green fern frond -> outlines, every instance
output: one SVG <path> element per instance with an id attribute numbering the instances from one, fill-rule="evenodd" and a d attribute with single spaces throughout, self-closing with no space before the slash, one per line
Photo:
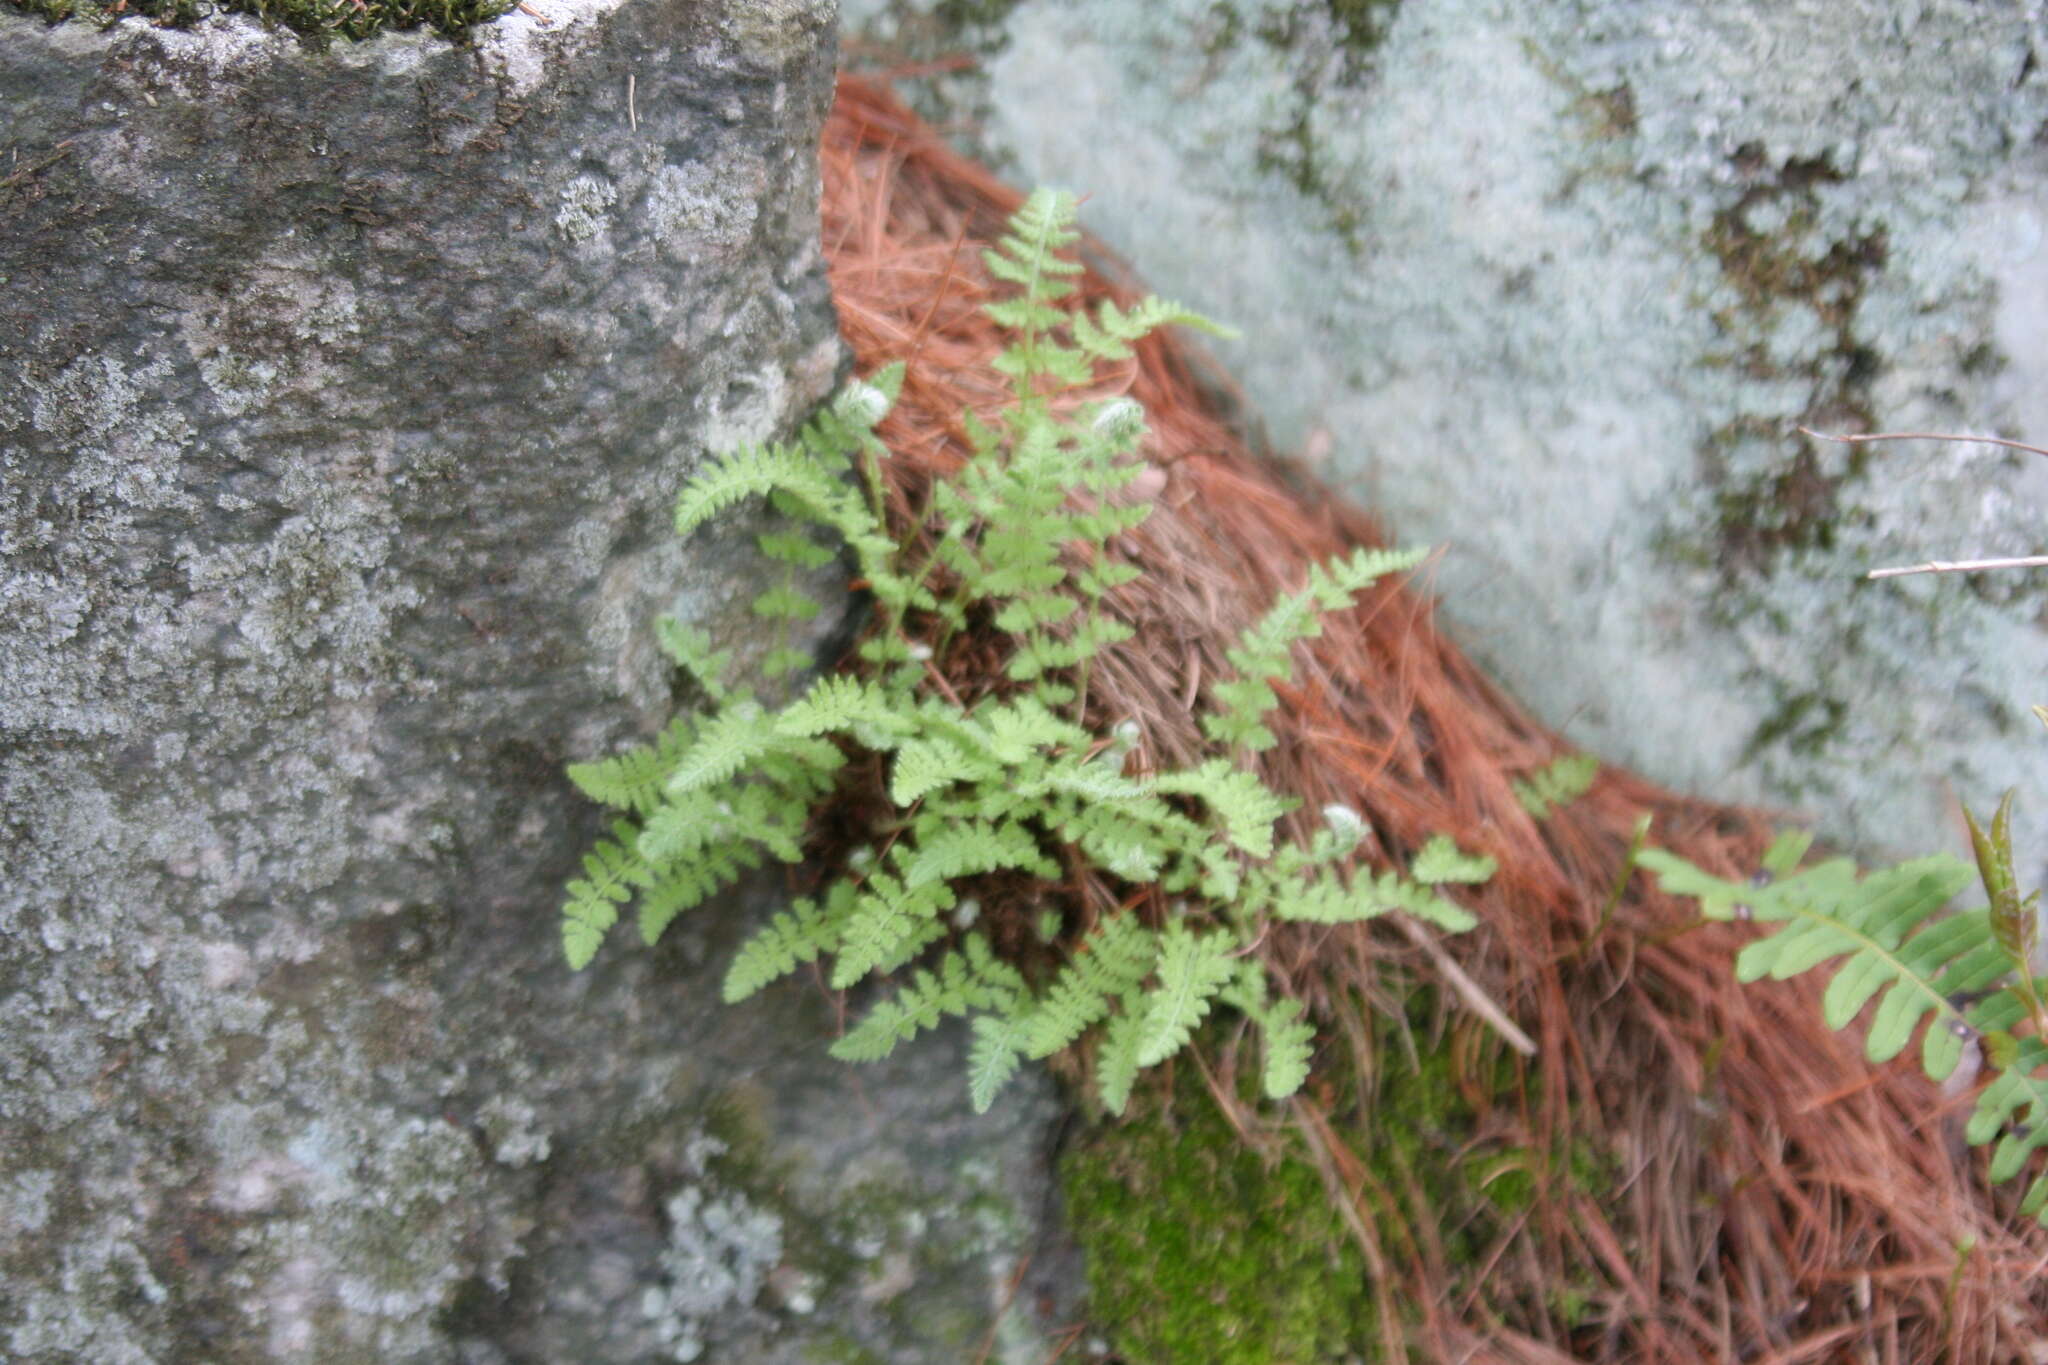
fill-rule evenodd
<path id="1" fill-rule="evenodd" d="M 1236 338 L 1236 332 L 1176 303 L 1150 296 L 1125 313 L 1113 302 L 1103 303 L 1092 320 L 1085 313 L 1074 316 L 1071 329 L 1075 343 L 1091 360 L 1107 362 L 1123 361 L 1131 357 L 1130 344 L 1165 326 L 1183 326 L 1225 339 Z"/>
<path id="2" fill-rule="evenodd" d="M 899 807 L 908 807 L 936 789 L 955 783 L 986 781 L 1000 772 L 999 767 L 965 751 L 942 736 L 908 741 L 897 752 L 891 778 L 890 797 Z"/>
<path id="3" fill-rule="evenodd" d="M 1279 701 L 1269 682 L 1292 677 L 1292 645 L 1322 635 L 1322 613 L 1348 607 L 1356 597 L 1384 576 L 1412 568 L 1426 556 L 1427 550 L 1360 549 L 1351 555 L 1311 567 L 1303 590 L 1279 599 L 1263 618 L 1247 629 L 1225 654 L 1238 676 L 1212 686 L 1211 693 L 1217 709 L 1202 719 L 1206 731 L 1216 742 L 1262 750 L 1276 742 L 1261 719 Z"/>
<path id="4" fill-rule="evenodd" d="M 1297 1092 L 1310 1074 L 1316 1030 L 1303 1016 L 1304 1008 L 1299 1001 L 1289 999 L 1278 1002 L 1260 1017 L 1264 1045 L 1263 1090 L 1268 1099 L 1283 1099 Z"/>
<path id="5" fill-rule="evenodd" d="M 1448 835 L 1437 835 L 1429 839 L 1413 859 L 1409 871 L 1412 878 L 1423 885 L 1460 884 L 1479 884 L 1490 880 L 1497 869 L 1497 862 L 1491 856 L 1467 854 Z"/>
<path id="6" fill-rule="evenodd" d="M 1229 841 L 1255 858 L 1269 857 L 1273 850 L 1273 824 L 1300 803 L 1274 794 L 1258 777 L 1227 759 L 1212 759 L 1195 769 L 1160 775 L 1153 782 L 1154 791 L 1197 796 L 1223 824 Z"/>
<path id="7" fill-rule="evenodd" d="M 897 1044 L 935 1027 L 947 1016 L 963 1016 L 979 1009 L 1005 1016 L 1014 1014 L 1024 996 L 1024 982 L 1011 967 L 994 959 L 982 935 L 970 934 L 959 950 L 946 953 L 933 969 L 916 969 L 909 982 L 875 1005 L 861 1022 L 833 1045 L 832 1055 L 846 1061 L 874 1061 L 887 1056 Z"/>
<path id="8" fill-rule="evenodd" d="M 894 699 L 876 684 L 841 673 L 818 678 L 805 694 L 785 708 L 776 718 L 774 729 L 784 736 L 808 737 L 849 731 L 860 725 L 898 732 L 907 730 Z"/>
<path id="9" fill-rule="evenodd" d="M 797 899 L 748 940 L 729 967 L 723 983 L 722 997 L 729 1004 L 753 995 L 768 984 L 795 970 L 799 964 L 811 963 L 836 947 L 845 916 L 853 904 L 852 886 L 842 881 L 834 885 L 823 907 L 810 898 Z"/>
<path id="10" fill-rule="evenodd" d="M 1024 1025 L 1016 1016 L 981 1014 L 972 1021 L 973 1042 L 969 1054 L 969 1086 L 970 1102 L 975 1114 L 987 1113 L 998 1091 L 1014 1076 L 1021 1063 Z"/>
<path id="11" fill-rule="evenodd" d="M 695 681 L 714 704 L 723 705 L 731 695 L 727 681 L 733 664 L 730 652 L 717 650 L 709 634 L 698 628 L 686 625 L 674 617 L 665 614 L 657 618 L 655 625 L 657 642 L 672 661 Z"/>
<path id="12" fill-rule="evenodd" d="M 805 571 L 820 569 L 836 558 L 834 551 L 813 541 L 799 531 L 771 531 L 758 534 L 757 546 L 766 557 Z"/>
<path id="13" fill-rule="evenodd" d="M 1135 1060 L 1140 1067 L 1155 1065 L 1180 1050 L 1188 1041 L 1195 1026 L 1205 1017 L 1215 996 L 1229 983 L 1236 969 L 1231 954 L 1237 945 L 1229 934 L 1218 932 L 1197 935 L 1176 923 L 1163 931 L 1156 970 L 1159 984 L 1145 996 L 1146 1008 Z"/>
<path id="14" fill-rule="evenodd" d="M 952 972 L 914 971 L 911 981 L 891 996 L 876 1003 L 858 1025 L 832 1044 L 831 1055 L 843 1061 L 876 1061 L 887 1057 L 898 1044 L 935 1027 L 944 1017 L 967 1014 L 971 1008 L 966 981 L 957 969 L 957 960 L 950 954 L 941 967 L 956 967 Z"/>
<path id="15" fill-rule="evenodd" d="M 677 915 L 700 904 L 719 891 L 737 882 L 745 872 L 760 867 L 762 857 L 752 843 L 733 839 L 708 848 L 690 860 L 654 872 L 638 901 L 638 927 L 643 944 L 653 945 Z"/>
<path id="16" fill-rule="evenodd" d="M 845 990 L 877 968 L 885 970 L 912 941 L 929 941 L 926 932 L 940 912 L 955 904 L 954 892 L 942 881 L 909 888 L 887 873 L 871 874 L 864 890 L 846 923 L 831 979 L 832 989 Z"/>
<path id="17" fill-rule="evenodd" d="M 667 780 L 696 737 L 697 719 L 687 714 L 676 717 L 653 743 L 636 746 L 611 758 L 567 766 L 567 776 L 586 796 L 608 806 L 643 816 L 660 804 Z"/>
<path id="18" fill-rule="evenodd" d="M 2030 1155 L 2048 1144 L 2048 1079 L 2039 1074 L 2048 1064 L 2048 1042 L 2032 1035 L 2015 1039 L 2015 1050 L 2008 1064 L 1980 1095 L 1965 1131 L 1966 1140 L 1975 1146 L 1997 1141 L 1989 1172 L 1991 1182 L 2004 1182 L 2019 1173 Z"/>
<path id="19" fill-rule="evenodd" d="M 1108 1113 L 1120 1116 L 1124 1113 L 1140 1067 L 1139 1052 L 1144 1040 L 1146 1016 L 1139 1012 L 1141 1000 L 1125 999 L 1123 1012 L 1112 1016 L 1105 1028 L 1096 1056 L 1096 1083 L 1098 1096 Z"/>
<path id="20" fill-rule="evenodd" d="M 723 457 L 715 457 L 688 482 L 678 500 L 674 521 L 678 535 L 688 535 L 699 526 L 744 501 L 765 496 L 776 489 L 788 490 L 809 501 L 831 502 L 833 484 L 800 449 L 781 444 L 746 446 Z"/>
<path id="21" fill-rule="evenodd" d="M 1557 808 L 1570 803 L 1590 789 L 1600 767 L 1598 759 L 1589 754 L 1573 754 L 1558 758 L 1524 779 L 1513 779 L 1511 788 L 1519 803 L 1533 819 L 1545 819 Z"/>
<path id="22" fill-rule="evenodd" d="M 1322 875 L 1303 882 L 1283 882 L 1272 890 L 1271 912 L 1278 919 L 1328 924 L 1356 922 L 1399 910 L 1453 932 L 1464 932 L 1478 923 L 1471 914 L 1418 883 L 1389 870 L 1373 876 L 1361 869 L 1348 885 L 1333 868 Z"/>
<path id="23" fill-rule="evenodd" d="M 1072 1044 L 1090 1027 L 1108 1016 L 1113 1001 L 1129 994 L 1152 973 L 1160 953 L 1157 937 L 1132 914 L 1126 913 L 1106 917 L 1080 946 L 1030 1013 L 1023 1047 L 1031 1058 L 1048 1057 Z"/>
<path id="24" fill-rule="evenodd" d="M 894 854 L 908 887 L 917 888 L 933 882 L 954 881 L 1002 869 L 1025 870 L 1044 880 L 1057 880 L 1060 868 L 1042 852 L 1037 835 L 1021 822 L 973 820 L 948 823 L 927 837 L 920 837 L 915 846 L 899 842 Z"/>
<path id="25" fill-rule="evenodd" d="M 749 700 L 726 707 L 715 717 L 701 725 L 693 746 L 684 754 L 669 777 L 666 790 L 670 796 L 678 796 L 729 779 L 773 748 L 775 732 L 765 723 L 762 708 Z"/>
<path id="26" fill-rule="evenodd" d="M 1777 932 L 1751 942 L 1737 955 L 1736 970 L 1739 980 L 1789 979 L 1835 958 L 1846 957 L 1823 997 L 1829 1028 L 1845 1028 L 1880 989 L 1886 991 L 1865 1047 L 1874 1062 L 1897 1056 L 1929 1014 L 1970 1031 L 1975 1029 L 1948 997 L 1956 987 L 1950 971 L 1975 980 L 1985 967 L 1979 951 L 1994 942 L 1988 917 L 1981 911 L 1958 916 L 1913 933 L 1971 881 L 1971 868 L 1950 855 L 1933 855 L 1873 873 L 1859 882 L 1849 859 L 1832 859 L 1786 879 L 1765 878 L 1762 884 L 1736 884 L 1710 875 L 1662 849 L 1644 849 L 1637 862 L 1657 874 L 1664 890 L 1697 898 L 1707 918 L 1784 923 Z"/>
<path id="27" fill-rule="evenodd" d="M 605 933 L 617 922 L 619 907 L 628 901 L 636 889 L 646 883 L 650 871 L 634 850 L 635 829 L 623 820 L 612 825 L 613 839 L 600 839 L 582 859 L 583 877 L 569 881 L 561 929 L 565 955 L 571 968 L 579 970 L 590 962 Z"/>
<path id="28" fill-rule="evenodd" d="M 749 605 L 753 615 L 764 620 L 802 622 L 814 619 L 822 609 L 821 604 L 788 584 L 776 584 L 756 595 Z"/>

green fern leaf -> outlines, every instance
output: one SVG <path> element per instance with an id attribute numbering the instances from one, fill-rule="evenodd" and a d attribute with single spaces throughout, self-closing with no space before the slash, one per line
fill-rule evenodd
<path id="1" fill-rule="evenodd" d="M 686 485 L 678 500 L 674 526 L 679 535 L 688 535 L 700 525 L 741 502 L 782 488 L 820 507 L 833 503 L 835 487 L 830 478 L 799 450 L 785 445 L 749 446 L 722 457 L 715 457 Z"/>
<path id="2" fill-rule="evenodd" d="M 1138 1059 L 1145 1032 L 1145 1016 L 1137 1011 L 1140 1002 L 1127 1000 L 1124 1012 L 1115 1015 L 1107 1025 L 1096 1056 L 1096 1080 L 1098 1095 L 1105 1109 L 1113 1115 L 1122 1116 L 1141 1066 Z"/>
<path id="3" fill-rule="evenodd" d="M 836 556 L 833 550 L 818 544 L 807 536 L 797 531 L 762 532 L 757 537 L 757 545 L 764 555 L 771 559 L 805 570 L 816 570 L 832 562 Z"/>
<path id="4" fill-rule="evenodd" d="M 823 907 L 810 898 L 797 899 L 748 940 L 735 957 L 723 981 L 722 998 L 730 1004 L 753 995 L 768 984 L 795 970 L 798 965 L 813 962 L 836 947 L 841 924 L 854 899 L 851 886 L 843 881 L 834 884 Z"/>
<path id="5" fill-rule="evenodd" d="M 950 882 L 1004 868 L 1028 871 L 1043 880 L 1057 880 L 1060 868 L 1041 851 L 1037 835 L 1028 827 L 1014 820 L 998 823 L 977 820 L 950 824 L 919 840 L 915 847 L 899 842 L 893 855 L 902 869 L 906 886 L 915 889 L 935 882 Z"/>
<path id="6" fill-rule="evenodd" d="M 746 871 L 759 867 L 761 860 L 758 851 L 747 841 L 733 840 L 708 848 L 688 862 L 664 869 L 653 875 L 639 899 L 638 927 L 643 943 L 653 945 L 677 915 L 696 906 L 724 888 L 737 882 Z"/>
<path id="7" fill-rule="evenodd" d="M 767 752 L 773 745 L 774 733 L 764 720 L 761 708 L 750 700 L 732 704 L 700 727 L 695 743 L 682 757 L 667 781 L 667 794 L 677 797 L 729 779 Z"/>
<path id="8" fill-rule="evenodd" d="M 1273 823 L 1300 803 L 1277 796 L 1254 775 L 1226 759 L 1212 759 L 1196 769 L 1161 775 L 1153 781 L 1154 790 L 1198 796 L 1225 825 L 1230 842 L 1256 858 L 1268 858 L 1273 852 Z"/>
<path id="9" fill-rule="evenodd" d="M 1015 1017 L 983 1014 L 973 1019 L 973 1042 L 969 1056 L 969 1093 L 973 1111 L 979 1115 L 988 1111 L 997 1093 L 1015 1074 L 1019 1067 L 1024 1025 Z"/>
<path id="10" fill-rule="evenodd" d="M 613 824 L 613 840 L 600 839 L 583 858 L 584 877 L 569 881 L 561 930 L 565 956 L 572 969 L 580 970 L 592 960 L 604 934 L 617 922 L 618 910 L 649 877 L 649 869 L 634 850 L 635 829 L 624 821 Z"/>
<path id="11" fill-rule="evenodd" d="M 1545 819 L 1556 809 L 1573 801 L 1590 789 L 1599 771 L 1599 760 L 1590 755 L 1574 754 L 1560 757 L 1535 772 L 1527 780 L 1515 779 L 1510 786 L 1522 808 L 1534 819 Z"/>
<path id="12" fill-rule="evenodd" d="M 1133 915 L 1126 912 L 1105 918 L 1081 945 L 1028 1016 L 1023 1045 L 1026 1055 L 1035 1059 L 1049 1056 L 1074 1043 L 1085 1031 L 1108 1015 L 1113 1001 L 1129 994 L 1153 971 L 1159 953 L 1157 937 Z"/>
<path id="13" fill-rule="evenodd" d="M 963 974 L 958 970 L 957 959 L 949 955 L 943 966 L 952 968 L 937 974 L 926 969 L 915 972 L 910 983 L 872 1007 L 861 1023 L 837 1040 L 830 1049 L 831 1055 L 841 1060 L 859 1062 L 882 1060 L 900 1043 L 935 1027 L 946 1016 L 963 1014 L 970 1008 Z"/>
<path id="14" fill-rule="evenodd" d="M 686 625 L 673 616 L 664 614 L 656 619 L 655 628 L 657 641 L 664 653 L 699 685 L 714 704 L 723 705 L 731 695 L 727 681 L 733 660 L 729 652 L 716 650 L 709 634 L 698 628 Z"/>
<path id="15" fill-rule="evenodd" d="M 586 796 L 614 808 L 645 816 L 661 802 L 668 778 L 696 737 L 697 719 L 684 714 L 675 718 L 654 743 L 635 747 L 613 757 L 593 762 L 568 765 L 567 776 Z"/>
<path id="16" fill-rule="evenodd" d="M 751 613 L 761 619 L 800 622 L 814 619 L 821 610 L 820 604 L 806 595 L 787 585 L 775 585 L 757 595 L 750 604 Z"/>
<path id="17" fill-rule="evenodd" d="M 906 726 L 890 696 L 877 685 L 844 674 L 818 678 L 808 691 L 777 715 L 773 729 L 782 735 L 807 737 L 849 731 L 860 725 L 887 732 L 901 733 Z"/>
<path id="18" fill-rule="evenodd" d="M 954 893 L 942 881 L 909 889 L 885 872 L 870 875 L 866 887 L 847 921 L 831 979 L 831 989 L 845 990 L 877 968 L 887 970 L 911 944 L 930 941 L 927 935 L 937 914 L 955 904 Z"/>
<path id="19" fill-rule="evenodd" d="M 1283 1000 L 1267 1012 L 1261 1021 L 1265 1050 L 1262 1076 L 1264 1093 L 1270 1099 L 1283 1099 L 1297 1092 L 1309 1075 L 1315 1037 L 1314 1027 L 1302 1017 L 1303 1008 L 1299 1001 Z"/>
<path id="20" fill-rule="evenodd" d="M 970 756 L 959 747 L 943 738 L 935 737 L 908 741 L 898 750 L 891 776 L 890 797 L 898 806 L 906 808 L 938 788 L 952 784 L 978 782 L 994 777 L 998 770 L 994 765 Z"/>
<path id="21" fill-rule="evenodd" d="M 1195 1026 L 1205 1017 L 1216 994 L 1230 982 L 1234 972 L 1232 937 L 1220 932 L 1198 935 L 1175 923 L 1162 934 L 1157 968 L 1158 986 L 1147 994 L 1143 1028 L 1136 1056 L 1139 1067 L 1155 1065 L 1180 1050 L 1188 1041 Z"/>
<path id="22" fill-rule="evenodd" d="M 1492 856 L 1465 854 L 1449 836 L 1438 835 L 1431 838 L 1417 854 L 1410 867 L 1410 875 L 1417 882 L 1427 885 L 1436 885 L 1449 883 L 1476 884 L 1490 880 L 1498 867 Z"/>
<path id="23" fill-rule="evenodd" d="M 2048 1043 L 2033 1035 L 2016 1039 L 2016 1055 L 1980 1095 L 1964 1135 L 1972 1145 L 1983 1145 L 1997 1139 L 1988 1176 L 1996 1184 L 2016 1175 L 2033 1152 L 2048 1145 L 2048 1079 L 2039 1074 L 2048 1063 Z"/>

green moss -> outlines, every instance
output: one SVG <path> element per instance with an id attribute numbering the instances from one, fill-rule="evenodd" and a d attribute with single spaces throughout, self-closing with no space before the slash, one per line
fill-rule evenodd
<path id="1" fill-rule="evenodd" d="M 1247 1147 L 1200 1086 L 1184 1086 L 1169 1099 L 1156 1089 L 1134 1096 L 1131 1118 L 1093 1131 L 1064 1154 L 1061 1167 L 1069 1221 L 1087 1259 L 1094 1321 L 1128 1362 L 1199 1360 L 1223 1365 L 1299 1365 L 1381 1358 L 1374 1294 L 1361 1258 L 1317 1171 L 1284 1127 L 1268 1157 Z M 1528 1211 L 1545 1182 L 1601 1194 L 1613 1186 L 1612 1163 L 1587 1143 L 1552 1154 L 1492 1138 L 1481 1111 L 1512 1111 L 1521 1080 L 1513 1058 L 1503 1053 L 1473 1064 L 1422 1038 L 1412 1058 L 1396 1023 L 1380 1023 L 1375 1075 L 1368 1095 L 1324 1097 L 1340 1133 L 1368 1167 L 1367 1214 L 1391 1262 L 1410 1266 L 1422 1256 L 1413 1229 L 1427 1224 L 1453 1282 L 1478 1273 L 1497 1239 Z M 1568 1326 L 1582 1318 L 1592 1300 L 1586 1286 L 1568 1286 L 1563 1296 L 1537 1309 Z"/>
<path id="2" fill-rule="evenodd" d="M 449 37 L 460 37 L 475 25 L 495 19 L 512 9 L 514 0 L 219 0 L 42 0 L 0 0 L 12 7 L 53 22 L 71 20 L 105 26 L 133 16 L 166 27 L 186 27 L 217 13 L 246 13 L 314 39 L 365 39 L 384 31 L 425 27 Z"/>
<path id="3" fill-rule="evenodd" d="M 1339 1362 L 1373 1341 L 1372 1305 L 1361 1257 L 1350 1241 L 1315 1169 L 1290 1157 L 1270 1167 L 1241 1141 L 1205 1094 L 1183 1093 L 1169 1109 L 1154 1095 L 1151 1113 L 1100 1132 L 1067 1153 L 1061 1167 L 1071 1225 L 1087 1257 L 1093 1315 L 1121 1354 L 1131 1362 L 1203 1361 L 1221 1365 Z"/>

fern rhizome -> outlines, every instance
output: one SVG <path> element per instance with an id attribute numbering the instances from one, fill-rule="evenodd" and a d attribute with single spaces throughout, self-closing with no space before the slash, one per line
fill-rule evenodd
<path id="1" fill-rule="evenodd" d="M 875 1060 L 951 1015 L 970 1021 L 970 1100 L 982 1111 L 1022 1062 L 1084 1045 L 1103 1106 L 1121 1113 L 1139 1072 L 1176 1054 L 1218 1004 L 1242 1013 L 1262 1036 L 1264 1093 L 1291 1095 L 1308 1075 L 1315 1033 L 1303 1007 L 1268 980 L 1255 949 L 1274 921 L 1353 922 L 1397 911 L 1455 932 L 1475 922 L 1441 888 L 1487 880 L 1494 865 L 1438 839 L 1401 871 L 1357 865 L 1365 823 L 1347 807 L 1330 807 L 1308 838 L 1284 841 L 1278 823 L 1298 803 L 1264 785 L 1253 765 L 1275 739 L 1264 723 L 1292 669 L 1292 648 L 1381 577 L 1410 569 L 1421 554 L 1368 549 L 1313 569 L 1229 653 L 1234 675 L 1211 683 L 1202 725 L 1212 753 L 1181 771 L 1143 772 L 1133 723 L 1087 726 L 1090 663 L 1131 633 L 1113 612 L 1115 592 L 1140 574 L 1115 546 L 1151 509 L 1127 489 L 1140 474 L 1146 415 L 1133 399 L 1089 399 L 1099 366 L 1129 358 L 1131 344 L 1162 325 L 1217 328 L 1169 302 L 1071 309 L 1074 200 L 1040 190 L 1016 214 L 985 266 L 1014 293 L 986 309 L 1010 339 L 995 365 L 1013 386 L 1010 403 L 993 423 L 965 417 L 969 457 L 901 536 L 887 525 L 878 427 L 903 381 L 900 364 L 851 384 L 790 443 L 748 448 L 713 461 L 682 491 L 675 522 L 683 535 L 744 500 L 767 497 L 794 527 L 761 537 L 761 549 L 791 571 L 753 603 L 757 616 L 790 622 L 817 610 L 795 588 L 795 573 L 839 552 L 812 534 L 827 531 L 848 549 L 874 611 L 854 658 L 776 710 L 733 681 L 707 638 L 670 620 L 658 625 L 663 649 L 701 685 L 709 709 L 679 716 L 653 744 L 569 770 L 582 791 L 621 814 L 569 885 L 562 936 L 569 963 L 583 967 L 630 902 L 644 941 L 766 859 L 803 862 L 814 812 L 866 773 L 868 836 L 817 894 L 793 901 L 741 949 L 725 977 L 724 998 L 736 1002 L 803 964 L 817 964 L 834 990 L 889 974 L 896 983 L 831 1050 L 846 1060 Z M 933 662 L 968 635 L 1001 640 L 1000 665 L 972 692 L 955 686 Z M 1030 934 L 979 923 L 984 886 L 1029 909 Z M 1083 866 L 1133 891 L 1109 908 L 1079 902 L 1070 889 Z M 766 672 L 794 672 L 809 661 L 785 649 L 769 657 Z"/>

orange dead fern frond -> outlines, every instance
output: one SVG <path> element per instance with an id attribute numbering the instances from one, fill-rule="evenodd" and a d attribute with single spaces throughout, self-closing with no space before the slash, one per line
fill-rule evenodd
<path id="1" fill-rule="evenodd" d="M 2040 1237 L 2004 1223 L 1974 1172 L 1926 1122 L 1941 1100 L 1914 1071 L 1870 1072 L 1853 1045 L 1824 1027 L 1809 986 L 1744 991 L 1730 969 L 1739 934 L 1691 925 L 1684 907 L 1635 878 L 1603 929 L 1600 921 L 1640 816 L 1650 814 L 1656 842 L 1703 867 L 1737 876 L 1755 867 L 1770 834 L 1765 813 L 1681 797 L 1616 768 L 1539 825 L 1519 806 L 1511 782 L 1568 751 L 1435 630 L 1427 598 L 1395 585 L 1331 622 L 1292 684 L 1263 773 L 1273 788 L 1359 810 L 1378 840 L 1375 858 L 1404 860 L 1432 833 L 1499 859 L 1499 873 L 1465 900 L 1485 926 L 1444 946 L 1483 992 L 1536 1038 L 1528 1113 L 1501 1116 L 1534 1151 L 1560 1155 L 1587 1141 L 1613 1157 L 1614 1188 L 1587 1192 L 1545 1176 L 1529 1212 L 1490 1254 L 1485 1294 L 1454 1295 L 1433 1255 L 1395 1269 L 1368 1230 L 1362 1240 L 1384 1277 L 1405 1273 L 1404 1298 L 1426 1306 L 1418 1346 L 1432 1358 L 1481 1361 L 1811 1359 L 2012 1360 L 2038 1341 L 2048 1310 Z M 1186 765 L 1201 744 L 1190 703 L 1227 668 L 1223 651 L 1278 592 L 1297 588 L 1309 563 L 1383 539 L 1372 521 L 1306 477 L 1260 459 L 1239 432 L 1236 392 L 1212 362 L 1171 336 L 1154 335 L 1106 386 L 1141 400 L 1150 416 L 1153 514 L 1124 547 L 1147 573 L 1114 604 L 1137 634 L 1094 666 L 1091 725 L 1135 719 L 1160 765 Z M 879 85 L 845 78 L 824 141 L 824 233 L 844 335 L 864 370 L 907 357 L 903 395 L 884 427 L 895 510 L 904 517 L 961 458 L 961 411 L 993 412 L 1008 390 L 988 363 L 1001 341 L 979 309 L 991 290 L 977 251 L 1023 197 L 947 144 Z M 1259 950 L 1336 1031 L 1365 1046 L 1349 1020 L 1389 963 L 1426 977 L 1429 961 L 1397 936 L 1360 927 L 1283 926 Z M 1359 1169 L 1329 1117 L 1297 1098 L 1293 1118 L 1335 1188 L 1357 1199 Z M 1589 1332 L 1552 1320 L 1553 1286 L 1594 1282 L 1598 1322 Z M 1121 297 L 1128 270 L 1090 243 L 1087 298 Z M 939 661 L 963 683 L 992 667 L 969 639 Z M 1088 904 L 1111 904 L 1106 888 L 1082 886 Z"/>

